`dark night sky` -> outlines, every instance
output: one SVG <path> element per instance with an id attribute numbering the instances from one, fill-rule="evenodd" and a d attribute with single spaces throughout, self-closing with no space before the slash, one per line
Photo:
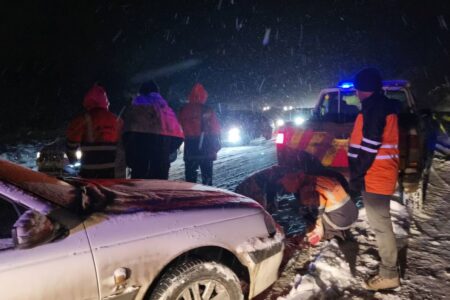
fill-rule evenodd
<path id="1" fill-rule="evenodd" d="M 275 0 L 269 1 L 219 0 L 167 1 L 39 1 L 3 5 L 0 14 L 2 45 L 0 51 L 0 84 L 2 105 L 0 131 L 29 127 L 45 129 L 64 125 L 81 107 L 80 103 L 85 91 L 97 80 L 107 88 L 113 111 L 118 112 L 123 105 L 128 102 L 127 93 L 136 89 L 131 79 L 138 73 L 159 74 L 164 67 L 191 66 L 156 77 L 164 96 L 170 100 L 182 99 L 196 80 L 203 82 L 210 93 L 211 101 L 237 101 L 272 102 L 280 100 L 303 103 L 313 98 L 320 89 L 352 76 L 360 67 L 377 66 L 386 78 L 405 78 L 413 83 L 417 95 L 423 99 L 429 90 L 450 80 L 450 1 L 339 0 L 331 1 Z M 263 44 L 265 33 L 269 38 Z"/>

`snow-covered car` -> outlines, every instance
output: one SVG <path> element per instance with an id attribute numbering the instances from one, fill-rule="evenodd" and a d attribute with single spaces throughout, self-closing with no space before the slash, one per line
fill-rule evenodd
<path id="1" fill-rule="evenodd" d="M 0 160 L 0 278 L 2 299 L 217 299 L 237 300 L 256 296 L 273 283 L 277 279 L 284 248 L 283 241 L 285 235 L 263 208 L 253 200 L 232 192 L 190 183 L 155 180 L 92 180 L 76 178 L 59 179 L 12 163 L 5 160 Z"/>
<path id="2" fill-rule="evenodd" d="M 226 146 L 247 145 L 253 140 L 262 137 L 268 140 L 272 137 L 273 128 L 272 128 L 270 120 L 261 113 L 252 111 L 240 110 L 234 111 L 225 111 L 218 115 L 222 129 L 222 135 L 221 139 L 223 144 Z"/>

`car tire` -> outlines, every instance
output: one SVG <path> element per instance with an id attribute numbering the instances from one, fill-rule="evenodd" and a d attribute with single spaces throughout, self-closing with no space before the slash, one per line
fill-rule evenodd
<path id="1" fill-rule="evenodd" d="M 149 300 L 175 300 L 198 299 L 211 299 L 219 295 L 225 296 L 221 299 L 235 300 L 244 299 L 242 290 L 239 279 L 233 271 L 225 265 L 212 261 L 204 261 L 196 259 L 190 259 L 179 264 L 169 269 L 161 278 L 153 292 L 151 294 Z"/>

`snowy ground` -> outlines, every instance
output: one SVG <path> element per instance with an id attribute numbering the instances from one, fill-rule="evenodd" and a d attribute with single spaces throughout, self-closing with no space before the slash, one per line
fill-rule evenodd
<path id="1" fill-rule="evenodd" d="M 363 280 L 372 274 L 376 273 L 378 260 L 374 237 L 367 223 L 364 209 L 361 210 L 358 222 L 352 230 L 356 241 L 340 244 L 334 240 L 323 242 L 316 248 L 305 247 L 301 240 L 291 239 L 287 241 L 290 255 L 279 280 L 267 291 L 256 299 L 276 299 L 283 300 L 316 299 L 444 299 L 450 298 L 450 271 L 450 224 L 448 220 L 450 209 L 448 205 L 450 201 L 450 161 L 442 156 L 436 156 L 433 160 L 429 176 L 429 183 L 424 204 L 422 209 L 412 209 L 413 205 L 404 206 L 396 202 L 390 202 L 400 254 L 399 260 L 402 274 L 402 287 L 396 291 L 379 293 L 366 292 L 361 286 Z M 254 141 L 251 146 L 225 148 L 220 151 L 218 159 L 215 164 L 213 181 L 216 186 L 233 190 L 238 183 L 249 174 L 272 165 L 277 161 L 273 141 Z M 0 157 L 14 161 L 31 168 L 35 168 L 34 159 L 37 151 L 44 143 L 32 141 L 28 143 L 0 145 Z M 181 157 L 171 165 L 170 179 L 184 179 L 184 166 Z"/>
<path id="2" fill-rule="evenodd" d="M 450 223 L 448 219 L 450 211 L 450 161 L 442 156 L 436 156 L 432 162 L 426 194 L 426 199 L 421 210 L 411 208 L 415 205 L 404 206 L 391 200 L 391 212 L 399 250 L 399 263 L 402 276 L 400 288 L 394 291 L 373 293 L 363 290 L 362 285 L 364 280 L 377 272 L 379 258 L 376 250 L 374 234 L 369 228 L 364 209 L 361 209 L 358 221 L 352 230 L 356 242 L 339 243 L 335 240 L 322 242 L 318 247 L 294 251 L 280 279 L 271 289 L 258 299 L 296 300 L 305 299 L 421 299 L 450 299 Z M 285 291 L 288 281 L 291 286 L 289 292 Z"/>

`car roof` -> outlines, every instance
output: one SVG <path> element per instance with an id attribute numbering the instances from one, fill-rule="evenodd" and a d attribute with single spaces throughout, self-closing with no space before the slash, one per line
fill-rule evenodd
<path id="1" fill-rule="evenodd" d="M 385 90 L 400 90 L 404 88 L 408 88 L 411 86 L 410 85 L 409 81 L 405 80 L 385 80 L 383 81 L 382 82 L 382 88 Z M 352 81 L 347 82 L 345 81 L 346 82 L 341 82 L 337 85 L 339 86 L 327 88 L 322 90 L 321 93 L 325 93 L 341 91 L 355 91 L 355 89 Z"/>

